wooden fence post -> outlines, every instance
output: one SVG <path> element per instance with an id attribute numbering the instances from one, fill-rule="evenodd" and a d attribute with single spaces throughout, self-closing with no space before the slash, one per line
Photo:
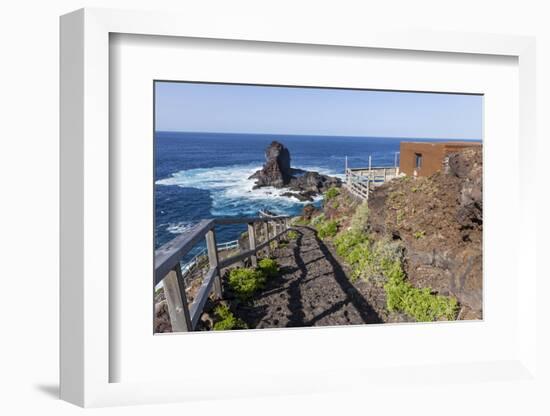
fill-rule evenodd
<path id="1" fill-rule="evenodd" d="M 269 241 L 269 226 L 268 221 L 265 221 L 263 224 L 264 231 L 265 235 L 265 241 Z M 267 244 L 266 247 L 266 253 L 269 258 L 271 255 L 271 251 L 270 244 Z"/>
<path id="2" fill-rule="evenodd" d="M 255 232 L 254 223 L 249 223 L 248 226 L 249 242 L 250 246 L 250 250 L 254 250 L 256 249 L 256 245 Z M 250 259 L 252 267 L 256 267 L 257 265 L 257 256 L 255 251 L 251 256 Z"/>
<path id="3" fill-rule="evenodd" d="M 170 320 L 172 328 L 172 332 L 184 332 L 193 330 L 191 322 L 187 300 L 185 292 L 185 288 L 179 263 L 178 263 L 174 269 L 169 272 L 167 276 L 163 279 L 164 294 L 167 301 Z"/>
<path id="4" fill-rule="evenodd" d="M 218 253 L 216 240 L 215 233 L 213 229 L 212 229 L 207 232 L 206 237 L 209 265 L 210 269 L 216 268 L 216 273 L 214 277 L 214 292 L 217 299 L 222 299 L 222 289 L 220 271 L 218 267 L 219 263 Z"/>

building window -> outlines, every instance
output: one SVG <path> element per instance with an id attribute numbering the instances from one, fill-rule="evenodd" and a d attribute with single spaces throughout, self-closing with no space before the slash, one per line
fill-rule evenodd
<path id="1" fill-rule="evenodd" d="M 416 169 L 420 169 L 422 166 L 422 154 L 418 153 L 415 153 L 415 167 Z"/>

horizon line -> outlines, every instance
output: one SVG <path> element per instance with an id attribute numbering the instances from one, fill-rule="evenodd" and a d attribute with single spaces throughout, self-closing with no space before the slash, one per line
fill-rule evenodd
<path id="1" fill-rule="evenodd" d="M 455 138 L 427 137 L 422 137 L 416 136 L 412 137 L 408 136 L 391 136 L 347 135 L 317 134 L 304 134 L 282 133 L 255 133 L 233 132 L 202 131 L 192 131 L 170 130 L 155 130 L 154 133 L 190 133 L 213 134 L 240 135 L 249 135 L 272 136 L 276 135 L 287 136 L 302 136 L 325 137 L 363 138 L 395 139 L 412 139 L 435 140 L 464 141 L 483 141 L 483 138 Z"/>

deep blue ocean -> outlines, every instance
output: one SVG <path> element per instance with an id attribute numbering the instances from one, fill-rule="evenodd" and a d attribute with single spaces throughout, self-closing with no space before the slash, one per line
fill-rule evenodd
<path id="1" fill-rule="evenodd" d="M 155 186 L 155 244 L 157 248 L 188 229 L 202 219 L 218 217 L 255 216 L 261 208 L 280 214 L 299 214 L 305 203 L 279 195 L 284 191 L 266 188 L 252 190 L 254 181 L 247 178 L 265 163 L 264 150 L 274 139 L 282 143 L 290 150 L 292 167 L 312 170 L 331 175 L 343 177 L 346 155 L 350 167 L 368 166 L 368 156 L 372 156 L 372 166 L 392 166 L 401 141 L 430 140 L 422 138 L 411 139 L 393 138 L 276 135 L 275 135 L 178 132 L 157 132 L 155 140 L 156 159 Z M 216 229 L 218 243 L 237 239 L 239 234 L 245 230 L 245 225 L 220 227 Z M 320 197 L 315 203 L 321 204 Z"/>

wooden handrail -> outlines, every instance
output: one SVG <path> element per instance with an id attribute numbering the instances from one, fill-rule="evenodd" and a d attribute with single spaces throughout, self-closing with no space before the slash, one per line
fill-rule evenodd
<path id="1" fill-rule="evenodd" d="M 196 328 L 207 299 L 214 288 L 215 298 L 222 297 L 221 269 L 248 258 L 255 267 L 257 253 L 268 246 L 271 242 L 279 238 L 290 229 L 289 224 L 289 216 L 271 217 L 218 218 L 201 221 L 185 233 L 179 236 L 157 249 L 155 253 L 155 271 L 154 280 L 155 286 L 166 278 L 170 279 L 170 297 L 166 296 L 172 327 L 179 331 L 191 331 Z M 202 238 L 206 238 L 209 263 L 209 269 L 198 292 L 192 305 L 187 304 L 184 284 L 180 266 L 181 260 Z M 215 231 L 215 225 L 248 224 L 250 249 L 220 261 L 218 255 L 219 249 L 216 244 Z M 278 233 L 274 232 L 273 238 L 266 234 L 266 240 L 257 245 L 254 224 L 263 223 L 266 231 L 268 222 L 281 223 L 283 229 Z"/>
<path id="2" fill-rule="evenodd" d="M 206 234 L 210 230 L 215 226 L 215 220 L 203 220 L 193 227 L 187 232 L 178 236 L 155 251 L 155 285 L 159 283 L 169 271 L 173 269 L 179 262 Z"/>

